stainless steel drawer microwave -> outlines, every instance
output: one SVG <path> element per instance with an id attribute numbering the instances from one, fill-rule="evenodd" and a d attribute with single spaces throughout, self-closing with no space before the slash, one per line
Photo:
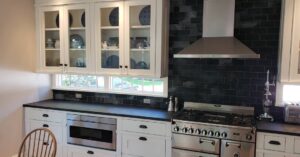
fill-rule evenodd
<path id="1" fill-rule="evenodd" d="M 116 134 L 117 124 L 117 120 L 118 119 L 101 117 L 87 116 L 72 114 L 68 114 L 67 117 L 67 125 L 68 129 L 67 134 L 67 143 L 70 144 L 79 145 L 97 148 L 111 150 L 116 150 Z"/>

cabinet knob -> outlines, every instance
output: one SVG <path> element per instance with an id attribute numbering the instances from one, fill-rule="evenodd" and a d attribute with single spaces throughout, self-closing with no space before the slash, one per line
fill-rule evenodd
<path id="1" fill-rule="evenodd" d="M 123 67 L 122 65 L 119 66 L 121 70 Z"/>
<path id="2" fill-rule="evenodd" d="M 140 125 L 139 127 L 142 129 L 146 129 L 149 128 L 145 125 Z"/>
<path id="3" fill-rule="evenodd" d="M 125 68 L 127 69 L 128 67 L 126 64 Z"/>
<path id="4" fill-rule="evenodd" d="M 87 154 L 94 154 L 94 152 L 92 151 L 87 151 Z"/>
<path id="5" fill-rule="evenodd" d="M 48 117 L 50 116 L 47 114 L 43 114 L 42 116 L 47 118 Z"/>
<path id="6" fill-rule="evenodd" d="M 43 127 L 48 128 L 49 126 L 50 125 L 44 124 L 43 123 Z"/>
<path id="7" fill-rule="evenodd" d="M 68 66 L 68 64 L 64 64 L 64 66 Z"/>
<path id="8" fill-rule="evenodd" d="M 143 141 L 147 141 L 147 138 L 143 137 L 140 137 L 139 140 Z"/>

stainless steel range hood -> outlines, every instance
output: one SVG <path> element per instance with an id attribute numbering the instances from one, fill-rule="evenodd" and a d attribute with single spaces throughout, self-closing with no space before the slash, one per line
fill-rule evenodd
<path id="1" fill-rule="evenodd" d="M 204 0 L 203 23 L 203 37 L 191 45 L 182 50 L 178 54 L 174 54 L 174 58 L 260 58 L 260 54 L 257 54 L 240 41 L 234 37 L 234 27 L 235 5 L 235 0 Z"/>

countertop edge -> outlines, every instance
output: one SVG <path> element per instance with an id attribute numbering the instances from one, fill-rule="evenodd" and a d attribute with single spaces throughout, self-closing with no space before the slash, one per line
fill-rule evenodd
<path id="1" fill-rule="evenodd" d="M 76 112 L 81 113 L 82 113 L 99 114 L 113 116 L 125 117 L 132 118 L 136 118 L 148 120 L 153 120 L 166 122 L 170 122 L 172 121 L 172 117 L 171 119 L 166 119 L 150 117 L 138 116 L 131 115 L 119 114 L 103 112 L 84 111 L 80 110 L 64 109 L 48 107 L 38 106 L 27 104 L 23 104 L 23 107 L 37 108 L 44 109 L 48 109 L 62 111 Z"/>

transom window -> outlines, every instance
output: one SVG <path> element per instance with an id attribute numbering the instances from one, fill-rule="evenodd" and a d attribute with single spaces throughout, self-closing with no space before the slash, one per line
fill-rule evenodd
<path id="1" fill-rule="evenodd" d="M 109 76 L 78 75 L 57 74 L 54 77 L 54 82 L 53 89 L 65 90 L 80 91 L 84 91 L 104 93 L 126 94 L 133 95 L 155 96 L 160 97 L 167 97 L 168 78 L 156 79 L 147 78 L 133 77 Z"/>

